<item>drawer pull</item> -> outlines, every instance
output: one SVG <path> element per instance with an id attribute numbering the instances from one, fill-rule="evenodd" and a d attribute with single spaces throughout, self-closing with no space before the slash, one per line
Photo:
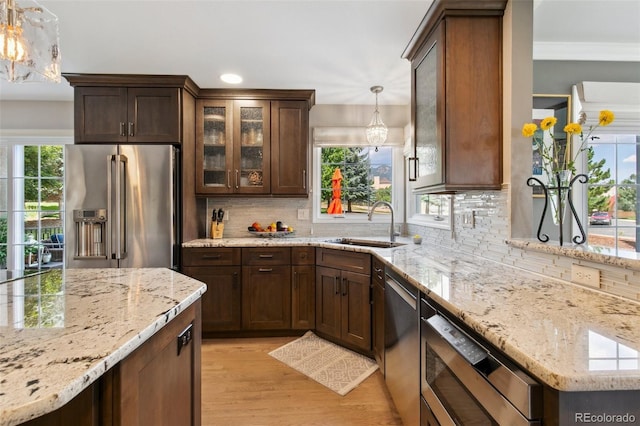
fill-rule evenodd
<path id="1" fill-rule="evenodd" d="M 191 341 L 193 337 L 193 323 L 190 323 L 177 337 L 177 354 L 180 355 L 181 350 L 188 345 Z"/>
<path id="2" fill-rule="evenodd" d="M 274 270 L 271 268 L 259 268 L 259 272 L 271 272 Z"/>
<path id="3" fill-rule="evenodd" d="M 205 259 L 219 259 L 223 256 L 219 254 L 214 254 L 216 255 L 203 255 L 202 258 Z"/>
<path id="4" fill-rule="evenodd" d="M 259 257 L 262 258 L 273 258 L 273 255 L 271 254 L 260 254 Z"/>

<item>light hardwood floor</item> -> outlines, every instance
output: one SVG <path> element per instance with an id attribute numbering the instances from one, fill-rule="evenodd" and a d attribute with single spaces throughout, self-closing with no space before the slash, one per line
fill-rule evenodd
<path id="1" fill-rule="evenodd" d="M 328 425 L 332 426 L 375 425 L 403 425 L 384 384 L 383 377 L 379 369 L 356 388 L 343 397 L 269 356 L 269 352 L 295 339 L 295 337 L 275 337 L 270 338 L 214 339 L 202 340 L 202 426 L 225 425 L 237 426 L 250 425 Z"/>

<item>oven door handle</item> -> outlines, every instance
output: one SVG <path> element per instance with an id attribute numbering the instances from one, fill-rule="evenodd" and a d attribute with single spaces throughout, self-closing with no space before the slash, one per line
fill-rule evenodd
<path id="1" fill-rule="evenodd" d="M 499 424 L 518 425 L 537 425 L 538 421 L 530 421 L 526 418 L 503 396 L 468 362 L 456 351 L 428 321 L 423 320 L 427 343 L 436 355 L 440 357 L 453 374 L 464 386 L 467 390 L 479 403 Z"/>

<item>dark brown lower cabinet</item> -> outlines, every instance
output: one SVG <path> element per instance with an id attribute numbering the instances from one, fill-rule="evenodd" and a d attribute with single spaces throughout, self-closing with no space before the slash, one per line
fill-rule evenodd
<path id="1" fill-rule="evenodd" d="M 316 266 L 316 330 L 327 335 L 334 337 L 340 342 L 349 346 L 367 351 L 371 351 L 371 315 L 370 292 L 370 276 L 368 275 L 321 266 Z"/>
<path id="2" fill-rule="evenodd" d="M 124 359 L 110 369 L 100 378 L 61 408 L 23 424 L 29 426 L 142 426 L 146 425 L 163 426 L 172 426 L 176 425 L 195 426 L 201 425 L 201 305 L 199 301 L 190 306 Z M 186 332 L 190 331 L 190 340 L 182 345 L 178 353 L 178 338 Z"/>
<path id="3" fill-rule="evenodd" d="M 265 265 L 263 266 L 243 266 L 242 271 L 242 328 L 248 330 L 266 330 L 291 329 L 291 265 Z"/>
<path id="4" fill-rule="evenodd" d="M 294 265 L 292 268 L 292 329 L 315 329 L 315 267 L 312 265 Z"/>
<path id="5" fill-rule="evenodd" d="M 217 266 L 215 267 L 186 267 L 182 269 L 186 275 L 203 282 L 207 285 L 207 290 L 202 297 L 202 329 L 205 334 L 210 332 L 240 330 L 242 318 L 241 313 L 241 266 Z"/>

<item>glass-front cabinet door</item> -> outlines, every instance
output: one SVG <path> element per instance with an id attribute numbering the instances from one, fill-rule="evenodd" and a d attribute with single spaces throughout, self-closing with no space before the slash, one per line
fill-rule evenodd
<path id="1" fill-rule="evenodd" d="M 197 103 L 196 164 L 196 193 L 201 195 L 242 193 L 249 194 L 257 194 L 270 193 L 270 101 L 199 99 Z"/>
<path id="2" fill-rule="evenodd" d="M 197 112 L 196 157 L 196 173 L 197 179 L 196 184 L 198 193 L 226 193 L 233 192 L 232 170 L 233 166 L 233 147 L 232 124 L 233 103 L 229 101 L 204 100 L 198 102 Z"/>
<path id="3" fill-rule="evenodd" d="M 270 193 L 270 101 L 234 101 L 234 145 L 235 149 L 234 158 L 234 192 L 243 193 Z"/>

